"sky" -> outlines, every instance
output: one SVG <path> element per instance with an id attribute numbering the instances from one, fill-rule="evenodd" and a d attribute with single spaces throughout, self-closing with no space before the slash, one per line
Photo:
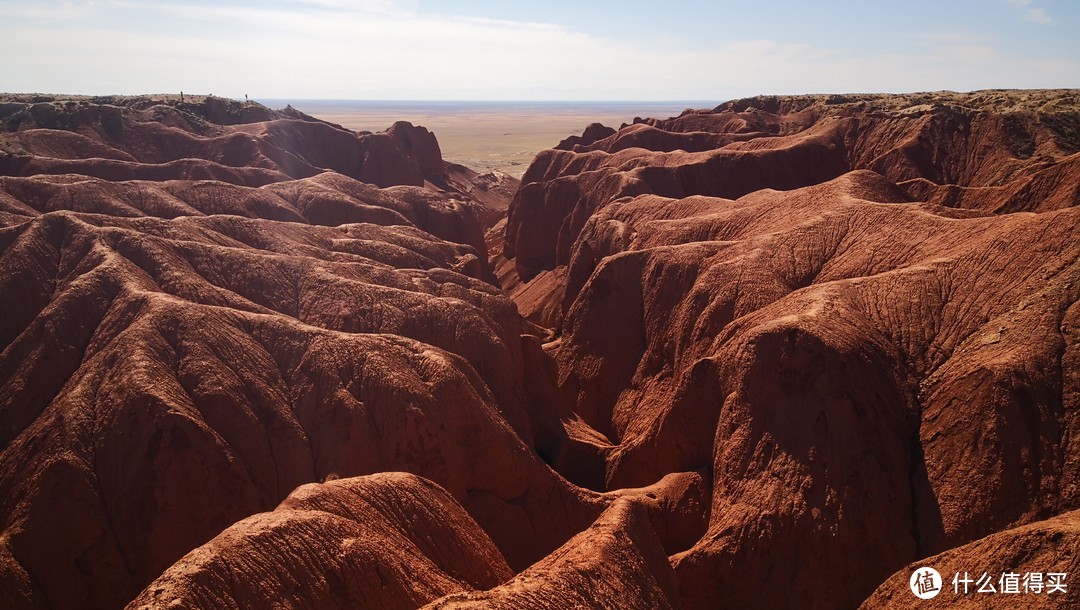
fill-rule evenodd
<path id="1" fill-rule="evenodd" d="M 509 0 L 205 0 L 170 2 L 155 0 L 0 0 L 0 91 L 82 94 L 195 93 L 258 99 L 429 100 L 717 101 L 760 94 L 933 91 L 996 88 L 1080 88 L 1080 0 L 911 0 L 903 2 L 805 0 L 678 2 L 551 0 L 520 2 Z"/>

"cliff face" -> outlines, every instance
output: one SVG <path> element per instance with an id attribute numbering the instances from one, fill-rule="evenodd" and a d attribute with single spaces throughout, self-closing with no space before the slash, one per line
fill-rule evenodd
<path id="1" fill-rule="evenodd" d="M 595 126 L 536 157 L 500 224 L 508 181 L 444 163 L 432 133 L 402 122 L 379 134 L 354 133 L 303 115 L 213 98 L 10 98 L 0 113 L 0 295 L 0 606 L 18 608 L 454 607 L 867 608 L 900 603 L 915 564 L 950 566 L 981 557 L 1012 566 L 1015 547 L 1032 570 L 1071 565 L 1070 520 L 1080 505 L 1080 153 L 1078 93 L 1053 91 L 891 96 L 763 97 L 611 129 Z M 1076 596 L 1040 598 L 1049 607 L 1068 607 Z"/>

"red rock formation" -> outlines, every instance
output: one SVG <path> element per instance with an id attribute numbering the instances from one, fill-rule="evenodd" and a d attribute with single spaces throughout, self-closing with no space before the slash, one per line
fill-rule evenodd
<path id="1" fill-rule="evenodd" d="M 411 609 L 448 593 L 493 587 L 513 575 L 505 561 L 488 537 L 448 493 L 425 479 L 397 472 L 299 486 L 272 512 L 253 515 L 232 526 L 173 565 L 142 592 L 127 608 L 191 607 L 204 609 L 245 607 L 392 608 Z"/>
<path id="2" fill-rule="evenodd" d="M 914 557 L 1076 505 L 1074 449 L 1058 440 L 1071 437 L 1076 399 L 1063 391 L 1059 356 L 1069 343 L 1070 307 L 1078 300 L 1078 207 L 1040 215 L 959 218 L 951 209 L 897 204 L 903 195 L 876 173 L 856 172 L 822 185 L 789 192 L 764 191 L 733 201 L 698 197 L 675 201 L 649 196 L 610 205 L 593 216 L 581 234 L 570 269 L 567 313 L 558 350 L 560 382 L 581 417 L 615 444 L 607 455 L 607 488 L 644 485 L 668 472 L 712 466 L 714 485 L 710 533 L 674 562 L 687 607 L 706 607 L 724 600 L 745 607 L 856 605 L 887 574 Z M 772 577 L 743 578 L 745 571 Z"/>
<path id="3" fill-rule="evenodd" d="M 206 98 L 194 104 L 144 98 L 95 98 L 91 100 L 67 101 L 50 99 L 7 103 L 0 107 L 0 119 L 8 133 L 0 133 L 0 175 L 23 175 L 76 173 L 111 180 L 211 179 L 252 186 L 311 176 L 328 169 L 382 187 L 402 185 L 423 186 L 426 180 L 445 187 L 446 171 L 437 141 L 428 130 L 400 121 L 385 132 L 358 134 L 292 110 L 276 112 L 255 104 L 242 105 L 219 98 Z"/>
<path id="4" fill-rule="evenodd" d="M 506 244 L 507 257 L 515 259 L 520 277 L 527 281 L 540 272 L 568 263 L 571 248 L 586 219 L 596 209 L 619 197 L 649 193 L 678 198 L 697 194 L 734 198 L 762 188 L 789 189 L 821 182 L 855 169 L 872 169 L 904 187 L 911 199 L 997 212 L 1050 210 L 1075 205 L 1080 193 L 1075 154 L 1080 148 L 1080 132 L 1074 122 L 1077 103 L 1075 91 L 1029 92 L 989 91 L 970 94 L 914 94 L 903 96 L 807 96 L 731 101 L 711 111 L 687 112 L 675 119 L 642 121 L 576 151 L 542 151 L 522 178 L 522 187 L 510 211 Z"/>
<path id="5" fill-rule="evenodd" d="M 9 298 L 0 329 L 0 526 L 3 531 L 0 595 L 15 607 L 120 607 L 183 555 L 248 515 L 271 509 L 297 486 L 331 477 L 405 470 L 433 479 L 462 503 L 517 569 L 541 557 L 590 523 L 609 500 L 574 489 L 543 463 L 536 447 L 568 446 L 556 413 L 527 400 L 524 388 L 554 387 L 554 377 L 525 370 L 525 354 L 537 349 L 522 332 L 514 306 L 489 282 L 482 233 L 472 206 L 462 195 L 404 186 L 379 189 L 335 172 L 254 187 L 212 181 L 114 182 L 74 175 L 5 177 L 0 192 L 0 292 Z M 278 121 L 238 126 L 271 140 L 289 132 Z M 310 148 L 309 160 L 333 156 Z M 318 143 L 293 142 L 298 151 Z"/>
<path id="6" fill-rule="evenodd" d="M 1077 507 L 1078 450 L 1075 333 L 1080 227 L 1075 92 L 987 92 L 973 95 L 755 98 L 663 121 L 640 121 L 592 144 L 538 155 L 511 207 L 502 255 L 516 273 L 501 268 L 521 309 L 552 328 L 561 391 L 587 427 L 598 432 L 595 455 L 604 462 L 603 483 L 583 472 L 570 478 L 597 490 L 646 485 L 670 472 L 707 468 L 713 481 L 709 530 L 690 550 L 672 556 L 685 607 L 855 607 L 893 570 L 921 556 Z"/>
<path id="7" fill-rule="evenodd" d="M 656 531 L 671 533 L 663 521 L 670 515 L 683 523 L 701 508 L 692 504 L 679 508 L 665 504 L 701 494 L 687 492 L 686 486 L 700 487 L 697 475 L 672 476 L 652 488 L 612 494 L 612 505 L 588 528 L 515 578 L 498 550 L 468 513 L 444 490 L 422 478 L 397 472 L 299 486 L 274 511 L 245 518 L 177 562 L 145 589 L 127 608 L 187 607 L 210 608 L 261 607 L 366 607 L 413 608 L 431 601 L 431 607 L 550 607 L 554 599 L 561 606 L 678 607 L 674 576 Z"/>
<path id="8" fill-rule="evenodd" d="M 424 606 L 426 610 L 461 608 L 534 609 L 557 607 L 582 608 L 670 609 L 679 607 L 675 590 L 674 575 L 642 509 L 626 500 L 615 503 L 591 526 L 544 559 L 497 588 L 479 593 L 454 593 Z"/>
<path id="9" fill-rule="evenodd" d="M 466 506 L 517 567 L 523 567 L 564 541 L 592 518 L 591 501 L 560 481 L 532 451 L 534 423 L 524 403 L 524 372 L 517 317 L 512 305 L 491 285 L 467 276 L 472 249 L 440 241 L 414 228 L 362 225 L 328 228 L 224 216 L 166 220 L 52 213 L 4 231 L 2 292 L 22 295 L 3 322 L 3 399 L 0 483 L 4 534 L 12 553 L 56 607 L 121 605 L 181 555 L 244 516 L 271 508 L 296 486 L 332 475 L 348 476 L 402 469 L 436 480 Z"/>
<path id="10" fill-rule="evenodd" d="M 964 610 L 1008 608 L 1053 609 L 1076 608 L 1080 603 L 1080 590 L 1075 585 L 1075 574 L 1080 572 L 1080 511 L 1073 511 L 1051 519 L 1003 531 L 909 565 L 885 581 L 859 608 L 866 610 L 885 608 L 946 608 Z M 923 600 L 912 595 L 909 588 L 911 573 L 924 566 L 932 567 L 940 573 L 944 582 L 941 592 L 933 599 Z M 1064 574 L 1065 590 L 1051 591 L 1049 573 Z M 1021 593 L 1004 593 L 1003 583 L 1012 590 L 1003 577 L 1014 573 L 1019 581 L 1015 588 Z M 977 582 L 985 574 L 995 593 L 977 591 L 985 585 Z M 1028 574 L 1038 574 L 1041 578 L 1030 578 Z M 977 583 L 963 583 L 970 578 Z"/>
<path id="11" fill-rule="evenodd" d="M 592 123 L 586 127 L 581 136 L 570 136 L 562 141 L 554 148 L 562 150 L 576 150 L 593 145 L 597 141 L 606 138 L 615 134 L 616 130 L 598 123 Z"/>
<path id="12" fill-rule="evenodd" d="M 481 203 L 487 208 L 487 212 L 481 219 L 484 226 L 490 228 L 505 218 L 507 208 L 520 185 L 520 180 L 498 170 L 480 173 L 458 164 L 446 163 L 447 173 L 446 180 L 451 189 Z M 501 251 L 503 240 L 500 239 L 496 247 Z M 493 244 L 489 242 L 489 251 Z"/>
<path id="13" fill-rule="evenodd" d="M 397 121 L 386 132 L 406 155 L 416 160 L 418 166 L 425 179 L 437 183 L 443 183 L 446 178 L 447 170 L 442 158 L 441 151 L 435 135 L 426 129 L 403 121 Z"/>

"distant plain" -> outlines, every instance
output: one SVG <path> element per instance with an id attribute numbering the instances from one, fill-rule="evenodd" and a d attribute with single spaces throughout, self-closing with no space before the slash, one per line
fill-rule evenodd
<path id="1" fill-rule="evenodd" d="M 422 125 L 435 133 L 445 159 L 481 171 L 497 169 L 520 178 L 538 151 L 553 147 L 570 135 L 579 135 L 588 124 L 598 122 L 616 128 L 636 117 L 664 118 L 677 115 L 687 108 L 711 108 L 721 101 L 657 102 L 452 102 L 301 100 L 259 100 L 270 107 L 281 108 L 288 104 L 305 113 L 356 131 L 382 131 L 399 119 Z"/>

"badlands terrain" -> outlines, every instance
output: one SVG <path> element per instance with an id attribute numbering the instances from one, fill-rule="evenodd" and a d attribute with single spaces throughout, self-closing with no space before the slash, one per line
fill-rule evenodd
<path id="1" fill-rule="evenodd" d="M 1057 90 L 887 95 L 764 96 L 619 126 L 594 124 L 533 158 L 521 179 L 447 162 L 432 131 L 400 121 L 383 131 L 353 131 L 299 112 L 218 98 L 2 96 L 0 115 L 0 608 L 706 608 L 1077 607 L 1080 603 L 1080 141 L 1080 91 Z M 954 594 L 950 583 L 936 600 L 922 603 L 907 589 L 910 574 L 924 564 L 942 572 L 1068 572 L 1068 591 L 1026 596 Z"/>

